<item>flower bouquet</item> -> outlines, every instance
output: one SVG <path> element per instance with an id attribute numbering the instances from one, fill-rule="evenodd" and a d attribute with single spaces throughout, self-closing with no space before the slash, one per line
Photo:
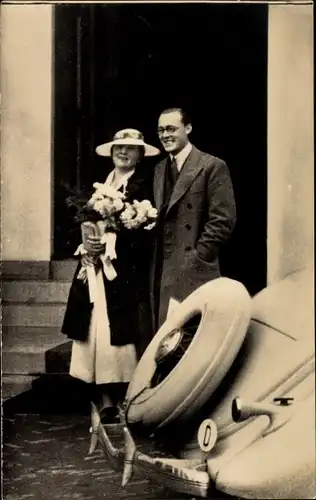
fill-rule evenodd
<path id="1" fill-rule="evenodd" d="M 81 222 L 81 226 L 82 242 L 76 250 L 75 255 L 81 255 L 81 259 L 82 266 L 78 274 L 78 278 L 84 281 L 88 281 L 91 302 L 94 302 L 95 281 L 95 266 L 100 259 L 103 266 L 104 274 L 108 280 L 113 280 L 117 275 L 111 261 L 117 258 L 115 249 L 117 233 L 123 228 L 130 230 L 141 229 L 149 230 L 153 228 L 156 222 L 157 215 L 157 211 L 151 204 L 149 200 L 139 201 L 135 200 L 131 203 L 125 201 L 125 195 L 108 184 L 93 183 L 94 192 L 88 201 L 82 203 L 82 199 L 68 199 L 68 206 L 75 206 L 77 210 L 76 220 Z M 104 247 L 104 251 L 96 257 L 90 257 L 86 249 L 88 239 L 91 235 L 100 237 L 100 242 Z"/>
<path id="2" fill-rule="evenodd" d="M 135 199 L 132 204 L 126 202 L 124 206 L 124 210 L 120 213 L 120 219 L 123 225 L 128 229 L 137 229 L 142 228 L 148 230 L 152 229 L 155 225 L 157 216 L 157 209 L 153 208 L 149 200 L 144 200 L 140 202 Z"/>

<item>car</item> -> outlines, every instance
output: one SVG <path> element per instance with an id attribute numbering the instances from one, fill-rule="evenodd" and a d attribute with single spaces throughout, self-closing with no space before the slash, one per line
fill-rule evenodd
<path id="1" fill-rule="evenodd" d="M 315 348 L 314 325 L 314 268 L 310 265 L 267 287 L 251 299 L 251 312 L 249 320 L 244 323 L 245 334 L 240 334 L 238 348 L 219 379 L 203 402 L 198 394 L 190 403 L 190 411 L 175 414 L 175 419 L 161 419 L 161 423 L 129 422 L 129 399 L 121 415 L 121 429 L 125 445 L 118 448 L 112 444 L 107 426 L 101 425 L 100 416 L 94 406 L 92 430 L 98 437 L 103 449 L 115 467 L 121 468 L 123 475 L 122 485 L 126 486 L 135 468 L 148 478 L 176 491 L 196 497 L 213 498 L 217 492 L 240 498 L 274 499 L 285 498 L 299 499 L 316 498 L 315 455 Z M 166 349 L 168 356 L 173 356 L 176 350 L 173 334 L 170 352 Z M 193 340 L 182 357 L 193 351 Z M 166 377 L 171 377 L 177 366 L 173 365 Z M 186 377 L 193 376 L 188 370 Z M 156 348 L 161 350 L 161 341 Z M 244 311 L 248 308 L 245 300 Z M 178 358 L 177 363 L 184 362 Z"/>

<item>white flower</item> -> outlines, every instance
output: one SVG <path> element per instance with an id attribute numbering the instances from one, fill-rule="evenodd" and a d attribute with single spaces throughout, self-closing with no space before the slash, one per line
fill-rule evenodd
<path id="1" fill-rule="evenodd" d="M 122 218 L 130 218 L 136 215 L 136 211 L 133 206 L 129 203 L 125 203 L 125 210 L 122 212 L 121 217 Z"/>
<path id="2" fill-rule="evenodd" d="M 123 201 L 121 201 L 123 200 L 118 198 L 113 200 L 113 208 L 117 211 L 119 211 L 123 209 L 124 205 Z"/>
<path id="3" fill-rule="evenodd" d="M 94 210 L 98 212 L 102 215 L 103 215 L 104 211 L 104 200 L 98 200 L 94 202 L 93 206 Z"/>
<path id="4" fill-rule="evenodd" d="M 88 206 L 89 206 L 93 208 L 94 204 L 96 200 L 92 197 L 88 200 L 87 205 Z"/>
<path id="5" fill-rule="evenodd" d="M 152 223 L 144 227 L 145 230 L 150 230 L 154 227 L 156 223 L 154 222 L 152 222 Z"/>
<path id="6" fill-rule="evenodd" d="M 133 204 L 139 213 L 140 212 L 145 215 L 149 218 L 156 218 L 157 216 L 157 210 L 154 208 L 149 200 L 143 200 L 140 202 L 136 200 L 134 200 Z"/>
<path id="7" fill-rule="evenodd" d="M 139 204 L 144 210 L 149 211 L 152 207 L 152 206 L 149 200 L 143 200 L 140 202 L 138 202 Z"/>
<path id="8" fill-rule="evenodd" d="M 132 224 L 132 220 L 127 220 L 123 222 L 125 227 L 128 229 L 133 229 L 134 227 L 133 222 Z"/>
<path id="9" fill-rule="evenodd" d="M 101 190 L 104 184 L 97 182 L 96 181 L 93 185 L 93 188 L 96 190 Z"/>
<path id="10" fill-rule="evenodd" d="M 109 209 L 112 207 L 113 201 L 111 198 L 107 197 L 103 197 L 102 201 L 104 208 Z"/>
<path id="11" fill-rule="evenodd" d="M 126 203 L 125 205 L 125 209 L 122 213 L 120 217 L 120 219 L 124 225 L 127 229 L 132 229 L 134 226 L 134 221 L 137 214 L 137 213 L 134 207 L 130 203 Z"/>
<path id="12" fill-rule="evenodd" d="M 131 229 L 136 229 L 144 225 L 148 221 L 156 218 L 157 214 L 157 210 L 153 208 L 149 200 L 144 200 L 140 202 L 134 199 L 132 204 L 128 203 L 125 204 L 125 209 L 121 216 L 121 220 L 126 228 Z M 154 226 L 150 224 L 146 229 L 150 229 Z"/>
<path id="13" fill-rule="evenodd" d="M 118 191 L 108 184 L 106 183 L 102 184 L 98 183 L 94 183 L 94 188 L 96 184 L 97 186 L 96 188 L 98 193 L 102 194 L 104 197 L 108 197 L 112 199 L 120 199 L 124 198 L 124 196 L 122 192 Z"/>
<path id="14" fill-rule="evenodd" d="M 153 219 L 157 218 L 157 209 L 152 207 L 152 209 L 151 207 L 148 211 L 148 217 Z"/>
<path id="15" fill-rule="evenodd" d="M 104 196 L 98 193 L 95 193 L 91 196 L 90 201 L 92 204 L 96 202 L 97 201 L 102 201 L 104 197 L 102 197 Z"/>

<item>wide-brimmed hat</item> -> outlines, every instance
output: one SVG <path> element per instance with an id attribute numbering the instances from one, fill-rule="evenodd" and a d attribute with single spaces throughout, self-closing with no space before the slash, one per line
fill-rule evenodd
<path id="1" fill-rule="evenodd" d="M 101 156 L 111 156 L 111 150 L 114 145 L 131 145 L 140 146 L 144 148 L 144 156 L 155 156 L 161 153 L 159 149 L 144 142 L 144 137 L 142 133 L 135 129 L 127 128 L 117 132 L 114 136 L 113 140 L 98 146 L 96 149 L 96 153 Z"/>

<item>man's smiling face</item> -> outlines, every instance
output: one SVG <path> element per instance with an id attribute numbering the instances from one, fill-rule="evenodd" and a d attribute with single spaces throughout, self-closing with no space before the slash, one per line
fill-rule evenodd
<path id="1" fill-rule="evenodd" d="M 179 153 L 186 145 L 189 141 L 188 135 L 189 135 L 192 129 L 191 124 L 184 125 L 182 117 L 181 112 L 176 110 L 164 113 L 160 115 L 158 123 L 158 135 L 161 142 L 166 152 L 170 154 L 175 155 Z"/>

